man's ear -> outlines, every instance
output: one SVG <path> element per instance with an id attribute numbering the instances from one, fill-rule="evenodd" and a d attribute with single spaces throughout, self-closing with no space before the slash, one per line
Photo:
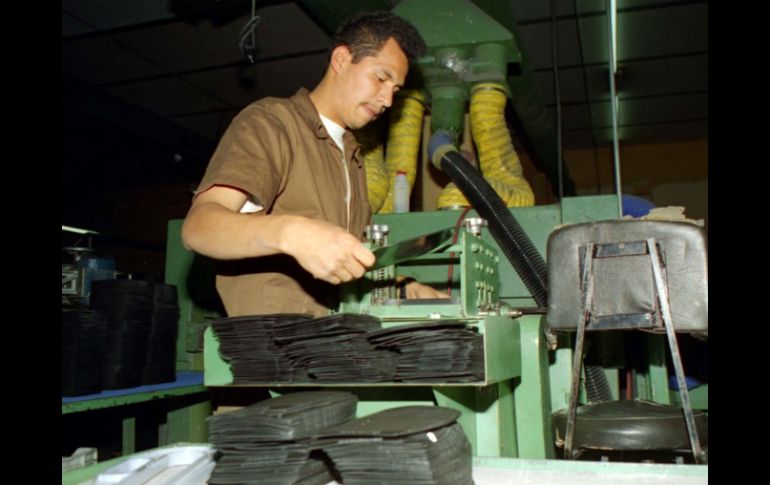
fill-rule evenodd
<path id="1" fill-rule="evenodd" d="M 350 63 L 352 59 L 352 55 L 348 47 L 343 45 L 339 45 L 333 49 L 331 56 L 330 64 L 332 68 L 335 72 L 340 72 L 344 67 L 346 65 Z"/>

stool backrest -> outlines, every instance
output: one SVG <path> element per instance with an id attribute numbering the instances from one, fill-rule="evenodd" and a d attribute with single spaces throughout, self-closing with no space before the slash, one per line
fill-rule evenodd
<path id="1" fill-rule="evenodd" d="M 677 332 L 708 333 L 708 298 L 707 253 L 705 231 L 694 224 L 683 222 L 636 220 L 611 220 L 562 226 L 553 231 L 549 238 L 547 247 L 548 287 L 549 298 L 547 324 L 552 331 L 575 331 L 581 318 L 583 302 L 582 274 L 588 245 L 593 244 L 592 272 L 593 288 L 586 331 L 599 330 L 645 328 L 663 331 L 647 240 L 653 239 L 661 258 L 664 282 L 667 286 L 673 326 Z"/>

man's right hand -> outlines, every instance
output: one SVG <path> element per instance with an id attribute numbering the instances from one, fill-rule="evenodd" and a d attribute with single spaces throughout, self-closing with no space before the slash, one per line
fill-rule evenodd
<path id="1" fill-rule="evenodd" d="M 214 186 L 196 196 L 183 226 L 182 235 L 185 247 L 201 254 L 218 259 L 229 260 L 265 256 L 283 253 L 294 257 L 300 265 L 315 277 L 333 284 L 338 284 L 360 278 L 375 261 L 373 253 L 364 247 L 356 237 L 339 227 L 323 221 L 292 215 L 240 214 L 239 210 L 248 198 L 243 192 L 229 187 Z"/>
<path id="2" fill-rule="evenodd" d="M 288 221 L 283 231 L 281 239 L 282 252 L 291 255 L 298 261 L 300 265 L 315 277 L 333 284 L 338 284 L 362 277 L 368 267 L 374 264 L 375 260 L 374 254 L 363 246 L 361 242 L 351 234 L 339 227 L 323 221 L 297 217 Z"/>

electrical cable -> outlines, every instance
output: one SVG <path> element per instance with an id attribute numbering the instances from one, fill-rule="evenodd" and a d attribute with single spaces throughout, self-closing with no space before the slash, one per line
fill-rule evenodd
<path id="1" fill-rule="evenodd" d="M 256 7 L 256 0 L 252 0 L 252 7 L 251 16 L 249 20 L 242 28 L 239 35 L 239 41 L 238 46 L 241 52 L 248 58 L 251 63 L 255 63 L 256 43 L 255 31 L 257 26 L 261 21 L 261 17 L 255 15 Z"/>

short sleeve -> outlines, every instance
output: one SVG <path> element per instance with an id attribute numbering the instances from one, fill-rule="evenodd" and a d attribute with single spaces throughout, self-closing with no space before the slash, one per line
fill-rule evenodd
<path id="1" fill-rule="evenodd" d="M 268 211 L 276 197 L 284 189 L 292 156 L 292 152 L 285 126 L 280 119 L 258 104 L 252 104 L 235 117 L 223 136 L 196 191 L 196 195 L 215 185 L 222 185 L 232 187 L 247 193 L 252 202 L 264 206 Z"/>

